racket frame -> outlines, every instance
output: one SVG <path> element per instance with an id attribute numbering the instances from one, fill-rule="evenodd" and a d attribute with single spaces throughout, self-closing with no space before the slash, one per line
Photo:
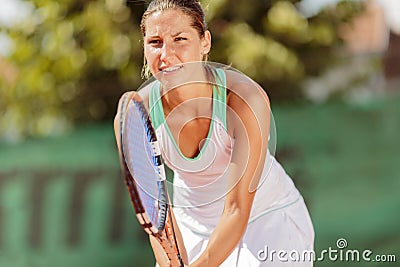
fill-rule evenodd
<path id="1" fill-rule="evenodd" d="M 157 138 L 149 116 L 139 95 L 134 92 L 130 92 L 123 95 L 120 103 L 119 132 L 120 144 L 119 149 L 120 163 L 124 178 L 137 219 L 146 233 L 156 238 L 157 241 L 161 244 L 169 259 L 171 266 L 178 266 L 183 267 L 184 265 L 180 254 L 174 229 L 170 205 L 168 195 L 166 188 L 165 171 Z M 148 140 L 152 148 L 153 158 L 156 161 L 154 167 L 159 176 L 165 176 L 158 181 L 158 186 L 161 186 L 160 183 L 164 183 L 165 194 L 165 198 L 161 204 L 166 204 L 164 222 L 157 226 L 157 227 L 153 225 L 141 201 L 137 186 L 138 186 L 128 166 L 124 152 L 123 140 L 126 113 L 130 104 L 134 104 L 140 111 L 144 123 L 147 131 L 149 131 L 148 136 L 150 140 Z"/>

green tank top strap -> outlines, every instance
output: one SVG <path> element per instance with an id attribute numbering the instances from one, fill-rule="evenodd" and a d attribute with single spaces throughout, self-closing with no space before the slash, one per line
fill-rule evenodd
<path id="1" fill-rule="evenodd" d="M 161 101 L 160 88 L 160 83 L 157 81 L 155 81 L 150 91 L 149 100 L 150 117 L 153 125 L 154 129 L 157 129 L 160 125 L 164 123 L 164 114 Z"/>
<path id="2" fill-rule="evenodd" d="M 226 77 L 225 72 L 222 68 L 217 68 L 213 71 L 214 75 L 213 100 L 213 105 L 215 105 L 215 113 L 214 115 L 218 117 L 223 124 L 223 125 L 227 130 L 226 115 L 226 97 L 227 93 L 226 86 Z"/>

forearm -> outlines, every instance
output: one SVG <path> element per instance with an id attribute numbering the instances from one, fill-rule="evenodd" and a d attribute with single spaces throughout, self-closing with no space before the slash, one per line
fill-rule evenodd
<path id="1" fill-rule="evenodd" d="M 246 229 L 249 215 L 248 212 L 242 211 L 238 208 L 231 211 L 224 212 L 218 224 L 210 237 L 209 242 L 206 249 L 198 259 L 194 263 L 190 264 L 190 267 L 205 267 L 203 266 L 212 267 L 216 267 L 220 265 L 227 258 L 237 245 L 242 237 Z"/>

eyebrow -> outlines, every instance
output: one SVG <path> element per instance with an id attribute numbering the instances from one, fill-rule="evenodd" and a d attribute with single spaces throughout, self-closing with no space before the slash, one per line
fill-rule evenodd
<path id="1" fill-rule="evenodd" d="M 176 33 L 175 33 L 170 36 L 174 37 L 179 36 L 181 34 L 186 32 L 181 31 Z M 146 36 L 149 38 L 160 38 L 160 36 L 158 35 L 154 35 L 150 36 Z"/>
<path id="2" fill-rule="evenodd" d="M 173 37 L 175 37 L 183 33 L 181 30 L 180 32 L 178 32 L 174 34 L 170 35 Z"/>

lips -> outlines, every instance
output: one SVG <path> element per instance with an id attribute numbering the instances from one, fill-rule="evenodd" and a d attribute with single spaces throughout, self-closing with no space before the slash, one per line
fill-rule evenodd
<path id="1" fill-rule="evenodd" d="M 164 73 L 170 73 L 178 70 L 182 68 L 184 66 L 180 65 L 175 65 L 177 66 L 174 66 L 162 69 L 160 70 Z"/>

